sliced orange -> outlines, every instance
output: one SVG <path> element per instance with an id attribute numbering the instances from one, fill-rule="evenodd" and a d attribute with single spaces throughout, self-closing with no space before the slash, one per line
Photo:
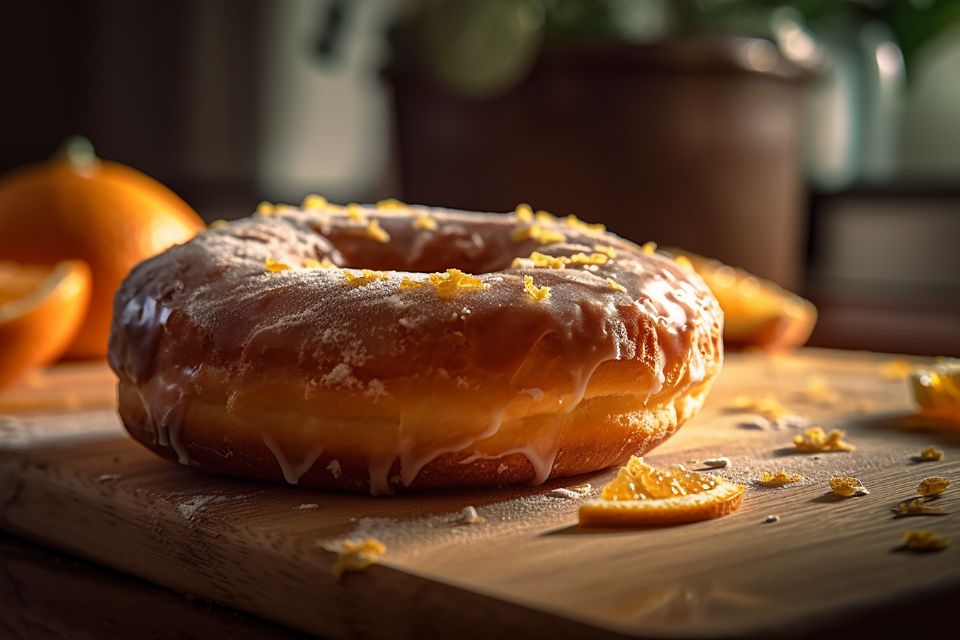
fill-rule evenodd
<path id="1" fill-rule="evenodd" d="M 52 266 L 28 266 L 10 262 L 0 262 L 0 386 L 7 384 L 29 369 L 46 364 L 58 358 L 70 345 L 85 318 L 91 292 L 91 277 L 89 267 L 82 261 L 64 261 Z"/>
<path id="2" fill-rule="evenodd" d="M 741 504 L 744 486 L 726 481 L 721 478 L 690 471 L 679 465 L 667 470 L 656 468 L 644 462 L 641 458 L 634 456 L 618 473 L 615 479 L 603 488 L 600 499 L 584 502 L 579 513 L 580 524 L 588 526 L 638 526 L 680 524 L 719 517 L 735 511 Z"/>
<path id="3" fill-rule="evenodd" d="M 817 309 L 812 303 L 770 281 L 762 279 L 743 270 L 726 265 L 718 261 L 670 248 L 670 253 L 687 257 L 695 270 L 704 280 L 717 299 L 724 313 L 724 340 L 727 344 L 741 346 L 756 346 L 767 349 L 790 348 L 800 346 L 807 341 L 816 323 Z"/>
<path id="4" fill-rule="evenodd" d="M 946 420 L 960 425 L 960 359 L 939 359 L 933 366 L 920 368 L 910 375 L 911 387 L 921 415 Z"/>

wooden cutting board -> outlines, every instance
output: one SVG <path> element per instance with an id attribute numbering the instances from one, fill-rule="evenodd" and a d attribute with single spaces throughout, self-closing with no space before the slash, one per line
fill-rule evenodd
<path id="1" fill-rule="evenodd" d="M 613 471 L 542 486 L 378 498 L 329 494 L 284 486 L 210 477 L 158 459 L 125 436 L 112 408 L 112 377 L 102 365 L 56 369 L 0 396 L 0 462 L 0 527 L 188 594 L 217 601 L 306 631 L 333 637 L 380 636 L 482 636 L 505 631 L 556 637 L 713 637 L 824 630 L 863 618 L 916 630 L 937 613 L 909 607 L 956 597 L 960 587 L 960 432 L 914 425 L 906 382 L 881 375 L 889 356 L 808 350 L 791 357 L 731 354 L 703 412 L 646 459 L 659 464 L 686 463 L 723 454 L 733 461 L 725 476 L 749 484 L 743 507 L 731 517 L 669 528 L 604 530 L 577 527 L 577 505 L 612 477 Z M 846 428 L 854 453 L 796 454 L 790 445 L 797 427 L 758 426 L 749 416 L 723 410 L 735 395 L 770 395 L 822 426 Z M 380 537 L 389 549 L 379 565 L 336 581 L 330 573 L 334 556 L 321 545 L 347 537 Z M 889 509 L 912 495 L 921 478 L 942 475 L 955 484 L 939 501 L 947 516 L 895 519 Z M 954 545 L 940 553 L 918 554 L 898 550 L 904 530 L 928 528 L 953 539 Z M 868 496 L 844 499 L 830 495 L 827 480 L 835 474 L 856 474 L 871 491 Z M 805 482 L 777 490 L 752 484 L 761 471 L 783 468 L 805 475 Z M 945 450 L 943 461 L 919 463 L 911 457 L 930 444 Z M 469 504 L 487 519 L 482 525 L 459 524 L 460 511 Z M 823 382 L 838 397 L 804 391 Z"/>

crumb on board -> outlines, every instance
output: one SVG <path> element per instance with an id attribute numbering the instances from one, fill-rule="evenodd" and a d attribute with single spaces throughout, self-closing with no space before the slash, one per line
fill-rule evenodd
<path id="1" fill-rule="evenodd" d="M 721 456 L 712 458 L 705 459 L 700 463 L 705 466 L 712 469 L 726 468 L 731 466 L 731 460 L 727 457 Z"/>
<path id="2" fill-rule="evenodd" d="M 823 452 L 849 452 L 854 450 L 854 446 L 844 441 L 845 432 L 838 429 L 833 429 L 828 433 L 824 431 L 821 427 L 816 426 L 808 429 L 801 435 L 795 436 L 794 443 L 797 451 L 806 453 Z"/>
<path id="3" fill-rule="evenodd" d="M 311 510 L 315 510 L 319 508 L 319 505 L 316 503 L 303 503 L 294 509 L 304 511 Z"/>
<path id="4" fill-rule="evenodd" d="M 106 474 L 102 474 L 96 478 L 98 483 L 102 484 L 113 483 L 121 479 L 123 475 L 112 473 L 108 473 Z"/>
<path id="5" fill-rule="evenodd" d="M 924 449 L 920 452 L 919 457 L 920 461 L 938 461 L 942 459 L 945 453 L 940 449 L 931 446 Z"/>
<path id="6" fill-rule="evenodd" d="M 939 551 L 947 548 L 950 543 L 949 539 L 934 532 L 926 530 L 911 530 L 905 532 L 903 536 L 903 548 L 914 551 Z"/>
<path id="7" fill-rule="evenodd" d="M 781 518 L 779 515 L 771 514 L 772 515 L 767 515 L 765 519 L 764 518 L 764 523 L 774 523 L 779 522 Z"/>
<path id="8" fill-rule="evenodd" d="M 936 496 L 942 494 L 950 485 L 950 481 L 945 478 L 935 476 L 923 479 L 918 486 L 917 493 L 923 496 Z"/>
<path id="9" fill-rule="evenodd" d="M 794 483 L 800 482 L 805 479 L 803 475 L 790 473 L 784 469 L 774 472 L 765 471 L 761 474 L 757 481 L 764 486 L 775 487 L 779 487 Z"/>
<path id="10" fill-rule="evenodd" d="M 361 539 L 348 539 L 324 548 L 337 553 L 337 558 L 332 567 L 333 576 L 339 581 L 345 572 L 352 571 L 362 571 L 379 560 L 386 552 L 386 548 L 382 541 L 375 538 L 365 538 Z"/>
<path id="11" fill-rule="evenodd" d="M 487 521 L 484 517 L 479 515 L 475 507 L 471 506 L 465 506 L 461 512 L 459 522 L 463 524 L 467 524 L 471 525 L 482 524 Z"/>
<path id="12" fill-rule="evenodd" d="M 829 483 L 832 491 L 835 495 L 843 497 L 863 496 L 869 494 L 869 492 L 858 478 L 851 476 L 837 476 L 830 479 Z"/>
<path id="13" fill-rule="evenodd" d="M 927 515 L 945 515 L 946 512 L 942 508 L 929 506 L 924 498 L 916 498 L 904 501 L 892 509 L 896 517 L 901 517 Z"/>

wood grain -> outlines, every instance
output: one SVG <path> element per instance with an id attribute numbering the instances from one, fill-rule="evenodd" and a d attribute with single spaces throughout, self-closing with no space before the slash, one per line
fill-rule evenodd
<path id="1" fill-rule="evenodd" d="M 749 484 L 743 507 L 730 517 L 680 527 L 624 530 L 589 530 L 575 524 L 581 493 L 594 494 L 613 472 L 535 487 L 378 498 L 335 495 L 289 487 L 211 477 L 159 460 L 125 437 L 111 411 L 0 417 L 0 524 L 8 530 L 178 590 L 227 604 L 308 632 L 337 637 L 450 635 L 481 637 L 507 631 L 553 637 L 688 636 L 712 637 L 819 630 L 849 619 L 896 624 L 908 603 L 955 596 L 960 589 L 960 499 L 960 433 L 912 426 L 910 401 L 904 381 L 884 379 L 879 367 L 889 356 L 810 351 L 790 357 L 731 355 L 703 413 L 646 459 L 659 464 L 684 463 L 724 454 L 734 462 L 724 475 Z M 856 451 L 802 456 L 789 446 L 796 429 L 745 427 L 745 417 L 723 410 L 731 397 L 770 394 L 826 428 L 845 428 Z M 354 535 L 376 535 L 389 547 L 381 564 L 336 583 L 330 572 L 334 556 L 320 545 Z M 949 513 L 938 517 L 894 519 L 889 509 L 912 494 L 921 477 L 943 475 L 956 484 L 938 503 Z M 909 528 L 928 528 L 954 539 L 955 545 L 940 553 L 918 555 L 898 550 L 902 533 Z M 871 494 L 843 500 L 829 495 L 828 478 L 839 473 L 859 475 Z M 783 489 L 766 489 L 751 483 L 761 471 L 782 468 L 803 474 L 808 480 Z M 840 397 L 829 402 L 803 394 L 812 376 L 823 378 Z M 911 457 L 930 444 L 947 452 L 941 462 L 917 463 Z M 459 512 L 471 504 L 487 519 L 482 525 L 458 524 Z M 763 523 L 768 513 L 781 516 L 779 523 Z"/>
<path id="2" fill-rule="evenodd" d="M 0 636 L 6 640 L 115 640 L 119 638 L 149 638 L 155 640 L 181 640 L 185 638 L 230 638 L 234 640 L 252 640 L 266 638 L 274 640 L 302 640 L 306 635 L 210 603 L 187 599 L 149 584 L 0 533 L 0 628 Z"/>

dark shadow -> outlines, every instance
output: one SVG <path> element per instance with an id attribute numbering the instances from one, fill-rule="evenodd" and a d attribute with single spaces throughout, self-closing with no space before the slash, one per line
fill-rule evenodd
<path id="1" fill-rule="evenodd" d="M 797 455 L 808 455 L 798 451 L 795 447 L 791 446 L 786 446 L 774 450 L 773 453 L 776 456 L 781 457 Z"/>
<path id="2" fill-rule="evenodd" d="M 863 496 L 852 496 L 848 497 L 840 496 L 830 491 L 829 491 L 810 500 L 809 502 L 825 504 L 833 504 L 855 499 Z"/>
<path id="3" fill-rule="evenodd" d="M 859 416 L 851 418 L 847 426 L 854 429 L 862 429 L 879 432 L 894 432 L 903 434 L 921 436 L 927 439 L 932 438 L 940 442 L 955 446 L 960 446 L 960 428 L 954 423 L 947 421 L 930 418 L 909 412 L 873 414 Z"/>
<path id="4" fill-rule="evenodd" d="M 541 533 L 539 537 L 593 535 L 617 536 L 618 535 L 625 535 L 647 531 L 654 531 L 664 529 L 670 529 L 695 524 L 694 521 L 689 523 L 678 523 L 674 524 L 625 526 L 618 525 L 609 527 L 589 526 L 583 526 L 579 524 L 570 525 Z"/>
<path id="5" fill-rule="evenodd" d="M 750 484 L 753 488 L 765 491 L 774 491 L 781 488 L 799 484 L 799 481 L 792 483 L 788 483 L 781 485 L 768 485 L 759 480 L 755 479 L 750 481 Z"/>
<path id="6" fill-rule="evenodd" d="M 839 450 L 830 450 L 811 452 L 813 451 L 800 451 L 794 446 L 788 446 L 775 449 L 773 452 L 774 455 L 779 457 L 794 456 L 805 456 L 814 459 L 824 455 L 829 455 L 849 453 L 850 452 Z"/>
<path id="7" fill-rule="evenodd" d="M 948 515 L 946 511 L 934 512 L 899 513 L 895 507 L 890 510 L 893 512 L 892 519 L 900 519 L 918 517 L 932 517 Z M 913 496 L 902 500 L 898 502 L 898 506 L 907 504 L 915 500 L 921 500 L 924 506 L 936 507 L 936 502 L 940 500 L 941 496 L 936 495 L 934 496 Z"/>

